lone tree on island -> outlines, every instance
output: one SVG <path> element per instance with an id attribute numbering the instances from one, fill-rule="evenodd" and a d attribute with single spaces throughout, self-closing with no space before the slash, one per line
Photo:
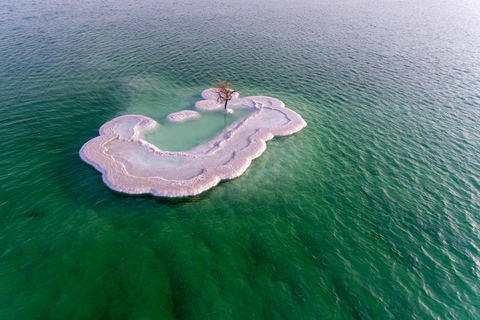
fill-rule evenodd
<path id="1" fill-rule="evenodd" d="M 226 81 L 222 80 L 218 80 L 218 81 L 214 83 L 215 88 L 214 91 L 218 96 L 217 98 L 217 102 L 221 103 L 225 103 L 224 108 L 227 109 L 227 105 L 228 101 L 232 99 L 233 95 L 238 90 L 234 89 L 230 89 L 229 86 L 233 83 Z"/>

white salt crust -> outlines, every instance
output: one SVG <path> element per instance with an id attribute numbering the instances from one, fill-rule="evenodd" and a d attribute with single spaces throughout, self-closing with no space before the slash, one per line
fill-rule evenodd
<path id="1" fill-rule="evenodd" d="M 199 117 L 201 115 L 197 112 L 192 110 L 184 110 L 182 111 L 181 111 L 169 114 L 166 118 L 168 120 L 172 122 L 181 122 Z"/>
<path id="2" fill-rule="evenodd" d="M 153 119 L 139 115 L 129 115 L 118 117 L 104 124 L 99 130 L 100 135 L 84 144 L 80 151 L 80 157 L 101 172 L 105 183 L 113 190 L 131 194 L 151 194 L 164 197 L 181 197 L 197 195 L 215 186 L 222 180 L 233 179 L 244 173 L 253 159 L 258 157 L 266 150 L 266 142 L 276 136 L 289 135 L 299 131 L 306 126 L 306 122 L 295 112 L 285 107 L 282 102 L 274 98 L 263 96 L 253 96 L 239 99 L 237 94 L 227 105 L 233 110 L 240 108 L 250 108 L 254 110 L 247 116 L 240 119 L 225 129 L 216 137 L 210 141 L 188 151 L 180 152 L 163 151 L 146 141 L 139 138 L 141 133 L 152 130 L 157 124 Z M 198 110 L 211 110 L 223 108 L 223 104 L 217 104 L 214 89 L 208 89 L 202 92 L 202 96 L 205 100 L 198 101 L 195 106 Z M 182 121 L 191 117 L 192 113 L 179 112 L 176 121 Z"/>

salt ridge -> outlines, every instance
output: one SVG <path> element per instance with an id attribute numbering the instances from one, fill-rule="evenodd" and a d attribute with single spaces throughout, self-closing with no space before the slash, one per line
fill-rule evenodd
<path id="1" fill-rule="evenodd" d="M 289 135 L 299 131 L 306 126 L 306 122 L 295 112 L 285 107 L 282 101 L 270 97 L 258 96 L 238 98 L 238 94 L 229 103 L 230 108 L 252 108 L 252 112 L 226 128 L 215 138 L 188 151 L 176 152 L 164 151 L 140 138 L 141 133 L 150 131 L 157 126 L 157 122 L 150 118 L 139 115 L 127 115 L 116 118 L 104 124 L 99 130 L 100 136 L 96 137 L 84 144 L 79 153 L 81 158 L 102 173 L 103 180 L 112 190 L 132 194 L 151 194 L 164 197 L 181 197 L 197 195 L 215 186 L 222 180 L 233 179 L 244 173 L 253 159 L 258 157 L 266 150 L 266 142 L 276 136 Z M 202 96 L 205 100 L 198 101 L 195 106 L 198 110 L 213 110 L 223 108 L 222 104 L 217 104 L 214 89 L 208 89 L 202 92 Z M 182 113 L 176 113 L 182 119 Z"/>
<path id="2" fill-rule="evenodd" d="M 191 110 L 185 110 L 181 111 L 169 114 L 166 118 L 168 120 L 172 122 L 181 122 L 192 119 L 200 117 L 200 115 L 198 112 Z"/>

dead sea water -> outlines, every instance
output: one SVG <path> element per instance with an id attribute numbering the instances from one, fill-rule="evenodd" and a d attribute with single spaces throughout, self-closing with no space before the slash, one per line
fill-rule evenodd
<path id="1" fill-rule="evenodd" d="M 151 1 L 48 1 L 4 0 L 0 5 L 0 319 L 480 319 L 480 160 L 479 108 L 480 104 L 480 5 L 475 1 L 376 1 L 350 0 L 334 3 L 326 1 L 241 1 L 233 3 L 200 0 L 166 3 Z M 100 173 L 80 159 L 77 153 L 84 143 L 97 135 L 101 124 L 123 114 L 141 114 L 159 120 L 171 113 L 190 108 L 218 77 L 235 80 L 242 96 L 261 95 L 275 97 L 304 118 L 309 125 L 297 134 L 268 141 L 266 150 L 241 177 L 224 183 L 198 196 L 176 200 L 116 193 L 104 185 Z"/>

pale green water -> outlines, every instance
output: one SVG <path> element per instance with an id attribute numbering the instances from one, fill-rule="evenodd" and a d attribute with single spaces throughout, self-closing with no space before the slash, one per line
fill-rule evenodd
<path id="1" fill-rule="evenodd" d="M 480 98 L 480 5 L 475 1 L 343 1 L 209 2 L 200 0 L 165 3 L 150 1 L 48 1 L 4 0 L 0 5 L 0 305 L 0 319 L 480 319 L 480 161 L 480 135 L 478 129 Z M 224 183 L 196 197 L 177 200 L 119 194 L 105 187 L 99 172 L 79 159 L 78 152 L 84 143 L 97 135 L 102 124 L 122 114 L 141 114 L 160 120 L 170 113 L 190 108 L 218 77 L 235 80 L 242 96 L 261 95 L 276 97 L 307 120 L 308 126 L 297 134 L 268 141 L 266 152 L 239 178 Z"/>
<path id="2" fill-rule="evenodd" d="M 200 112 L 200 117 L 194 119 L 190 119 L 181 123 L 171 122 L 165 119 L 159 123 L 155 129 L 142 135 L 142 138 L 158 147 L 162 150 L 167 151 L 184 151 L 189 150 L 216 137 L 226 128 L 238 120 L 248 115 L 253 109 L 241 108 L 236 108 L 232 114 L 225 114 L 220 110 Z"/>

